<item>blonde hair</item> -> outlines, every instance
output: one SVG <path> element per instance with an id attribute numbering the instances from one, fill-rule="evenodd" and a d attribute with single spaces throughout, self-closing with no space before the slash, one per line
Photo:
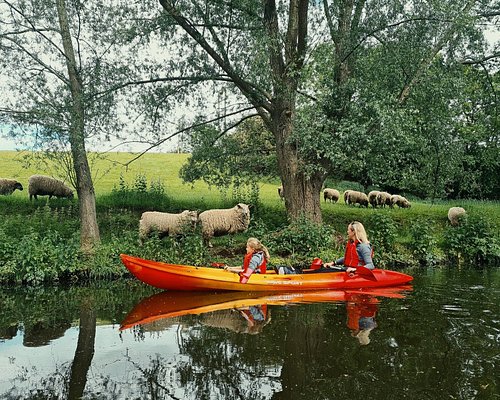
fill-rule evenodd
<path id="1" fill-rule="evenodd" d="M 356 240 L 362 243 L 368 244 L 370 243 L 367 237 L 367 235 L 364 227 L 363 224 L 357 221 L 354 221 L 349 224 L 350 229 L 354 232 Z"/>
<path id="2" fill-rule="evenodd" d="M 269 251 L 268 250 L 266 246 L 265 246 L 256 238 L 250 237 L 247 241 L 247 245 L 255 251 L 262 251 L 267 261 L 269 261 L 270 257 Z"/>

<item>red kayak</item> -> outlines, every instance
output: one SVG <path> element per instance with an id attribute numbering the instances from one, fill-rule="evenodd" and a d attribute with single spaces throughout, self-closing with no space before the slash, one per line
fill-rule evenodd
<path id="1" fill-rule="evenodd" d="M 310 273 L 280 275 L 273 271 L 269 271 L 264 274 L 253 273 L 247 283 L 240 283 L 239 274 L 219 268 L 181 265 L 143 259 L 127 255 L 121 254 L 121 260 L 130 272 L 141 281 L 152 286 L 166 290 L 199 291 L 248 291 L 252 292 L 261 291 L 306 291 L 304 290 L 374 288 L 403 285 L 411 281 L 413 277 L 403 273 L 387 270 L 376 269 L 372 270 L 359 266 L 356 273 L 352 274 L 342 271 L 309 271 Z"/>
<path id="2" fill-rule="evenodd" d="M 270 293 L 262 292 L 257 293 L 228 291 L 224 292 L 176 292 L 170 291 L 158 293 L 142 300 L 132 309 L 121 323 L 120 330 L 128 329 L 136 325 L 148 324 L 159 320 L 187 315 L 196 315 L 224 310 L 241 309 L 253 306 L 327 302 L 343 302 L 361 298 L 376 299 L 380 297 L 391 298 L 404 298 L 406 293 L 412 289 L 409 285 L 376 289 L 342 291 L 326 290 L 314 291 L 274 292 Z"/>

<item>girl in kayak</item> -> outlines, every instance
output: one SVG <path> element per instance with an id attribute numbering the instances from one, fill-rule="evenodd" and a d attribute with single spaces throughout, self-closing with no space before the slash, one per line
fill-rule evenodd
<path id="1" fill-rule="evenodd" d="M 242 267 L 225 267 L 226 270 L 239 273 L 241 283 L 246 283 L 253 272 L 261 273 L 265 273 L 266 271 L 267 262 L 270 257 L 268 249 L 256 238 L 248 238 L 246 246 L 246 253 Z"/>
<path id="2" fill-rule="evenodd" d="M 372 258 L 372 250 L 370 242 L 368 240 L 364 226 L 359 221 L 354 221 L 348 225 L 347 233 L 348 237 L 348 241 L 346 245 L 345 255 L 335 261 L 323 264 L 326 267 L 330 267 L 336 265 L 343 265 L 348 268 L 345 270 L 349 273 L 356 271 L 356 267 L 363 266 L 369 269 L 375 269 Z"/>

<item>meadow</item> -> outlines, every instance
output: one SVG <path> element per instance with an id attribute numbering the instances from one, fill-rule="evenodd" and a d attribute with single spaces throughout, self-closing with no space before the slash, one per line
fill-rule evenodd
<path id="1" fill-rule="evenodd" d="M 94 182 L 99 225 L 103 244 L 92 259 L 86 258 L 78 253 L 78 216 L 76 200 L 42 198 L 30 202 L 27 190 L 29 176 L 36 173 L 62 177 L 53 161 L 42 159 L 28 161 L 22 152 L 0 151 L 0 177 L 13 178 L 21 182 L 25 189 L 10 196 L 0 196 L 0 277 L 0 281 L 37 283 L 53 279 L 72 279 L 76 277 L 116 277 L 124 273 L 117 257 L 121 252 L 199 265 L 212 261 L 235 263 L 241 262 L 247 236 L 257 236 L 268 244 L 274 264 L 289 264 L 306 263 L 315 255 L 329 260 L 342 254 L 346 225 L 354 219 L 364 223 L 376 250 L 378 265 L 385 267 L 417 267 L 452 262 L 478 265 L 496 263 L 500 260 L 500 210 L 499 203 L 472 200 L 448 201 L 432 201 L 410 198 L 413 206 L 409 209 L 378 209 L 347 206 L 341 198 L 336 204 L 321 201 L 324 223 L 321 228 L 302 220 L 289 225 L 287 220 L 284 205 L 277 192 L 279 180 L 258 183 L 258 195 L 245 189 L 222 192 L 201 182 L 185 185 L 179 177 L 179 169 L 187 158 L 188 154 L 156 153 L 146 154 L 126 165 L 137 156 L 130 153 L 89 154 Z M 252 218 L 250 228 L 245 234 L 216 238 L 213 249 L 206 248 L 201 242 L 199 232 L 180 238 L 152 238 L 143 247 L 137 244 L 137 230 L 140 214 L 147 210 L 177 212 L 186 209 L 201 211 L 212 208 L 231 207 L 238 202 L 252 203 Z M 450 206 L 462 206 L 468 211 L 468 219 L 458 228 L 452 228 L 447 221 L 447 212 Z M 327 181 L 328 186 L 343 190 L 360 188 L 355 183 Z"/>

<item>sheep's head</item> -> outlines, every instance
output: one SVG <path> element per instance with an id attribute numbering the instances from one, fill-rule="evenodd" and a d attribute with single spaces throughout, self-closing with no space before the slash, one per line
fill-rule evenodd
<path id="1" fill-rule="evenodd" d="M 196 211 L 184 210 L 182 213 L 184 221 L 185 221 L 193 227 L 195 227 L 197 222 L 198 222 L 198 212 Z"/>
<path id="2" fill-rule="evenodd" d="M 14 186 L 14 190 L 18 189 L 18 190 L 22 191 L 23 189 L 23 187 L 21 183 L 17 182 L 16 182 Z"/>
<path id="3" fill-rule="evenodd" d="M 240 203 L 235 206 L 236 210 L 240 213 L 241 217 L 241 220 L 245 222 L 245 223 L 247 226 L 250 222 L 250 209 L 248 205 L 243 203 Z"/>

